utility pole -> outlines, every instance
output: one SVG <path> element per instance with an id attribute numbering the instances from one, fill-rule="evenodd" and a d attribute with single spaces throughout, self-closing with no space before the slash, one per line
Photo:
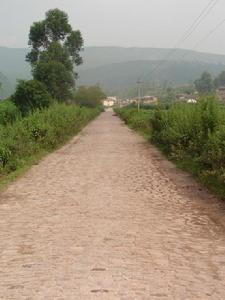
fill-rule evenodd
<path id="1" fill-rule="evenodd" d="M 138 89 L 138 112 L 140 109 L 141 95 L 141 87 L 142 81 L 141 83 L 140 77 L 137 81 Z"/>

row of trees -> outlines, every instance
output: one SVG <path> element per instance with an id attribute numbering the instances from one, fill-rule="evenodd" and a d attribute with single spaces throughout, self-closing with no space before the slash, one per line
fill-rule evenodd
<path id="1" fill-rule="evenodd" d="M 200 94 L 205 94 L 213 92 L 213 91 L 221 86 L 225 86 L 225 71 L 222 71 L 217 77 L 213 79 L 212 75 L 210 73 L 206 72 L 203 73 L 201 77 L 194 82 L 196 89 Z"/>

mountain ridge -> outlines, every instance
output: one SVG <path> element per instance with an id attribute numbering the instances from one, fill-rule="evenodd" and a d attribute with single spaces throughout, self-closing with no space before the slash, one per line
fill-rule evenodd
<path id="1" fill-rule="evenodd" d="M 208 64 L 200 62 L 171 61 L 161 66 L 157 72 L 153 72 L 161 61 L 148 61 L 140 60 L 138 61 L 132 61 L 121 63 L 116 63 L 97 67 L 86 70 L 80 70 L 78 84 L 81 85 L 89 85 L 98 84 L 107 91 L 117 90 L 129 87 L 136 84 L 137 78 L 141 78 L 142 81 L 146 82 L 166 82 L 171 85 L 180 85 L 192 82 L 199 77 L 204 71 L 208 71 L 215 76 L 225 69 L 225 64 Z"/>
<path id="2" fill-rule="evenodd" d="M 153 64 L 163 60 L 170 53 L 172 49 L 168 48 L 125 47 L 109 46 L 92 46 L 84 49 L 81 54 L 84 60 L 84 64 L 76 69 L 80 76 L 79 84 L 93 84 L 97 82 L 103 82 L 103 88 L 112 89 L 121 85 L 117 81 L 123 82 L 125 86 L 133 84 L 134 79 L 146 73 L 151 72 Z M 175 84 L 182 82 L 187 78 L 191 81 L 195 80 L 199 73 L 203 70 L 209 71 L 216 75 L 221 70 L 225 70 L 225 55 L 221 54 L 215 54 L 182 49 L 176 49 L 173 55 L 168 59 L 167 68 L 160 68 L 159 77 L 162 80 L 168 80 Z M 8 82 L 7 87 L 7 96 L 14 91 L 17 79 L 27 79 L 31 78 L 31 69 L 29 65 L 25 60 L 25 57 L 30 48 L 16 48 L 0 47 L 0 71 L 4 80 Z M 168 76 L 161 76 L 163 71 Z M 151 80 L 147 75 L 145 80 Z M 181 78 L 176 77 L 178 72 Z M 202 64 L 206 64 L 203 69 Z M 190 76 L 185 76 L 188 72 Z M 175 71 L 173 67 L 177 68 Z M 106 77 L 108 81 L 106 83 Z M 133 73 L 131 77 L 131 72 Z"/>

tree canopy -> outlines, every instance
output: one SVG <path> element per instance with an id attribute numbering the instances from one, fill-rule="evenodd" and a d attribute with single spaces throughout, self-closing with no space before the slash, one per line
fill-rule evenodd
<path id="1" fill-rule="evenodd" d="M 75 79 L 77 78 L 77 74 L 74 70 L 74 65 L 78 66 L 78 65 L 82 64 L 82 58 L 80 55 L 83 45 L 83 39 L 79 30 L 74 31 L 69 23 L 68 15 L 64 12 L 58 9 L 52 9 L 47 12 L 44 20 L 38 22 L 34 22 L 30 29 L 28 45 L 29 44 L 32 50 L 27 54 L 26 59 L 31 65 L 34 78 L 44 83 L 53 97 L 59 100 L 65 100 L 70 97 L 70 91 L 75 85 Z"/>
<path id="2" fill-rule="evenodd" d="M 102 100 L 107 97 L 106 96 L 99 86 L 92 86 L 88 87 L 82 86 L 78 88 L 79 89 L 75 92 L 74 99 L 75 103 L 81 105 L 81 106 L 94 107 L 101 105 L 101 100 Z"/>
<path id="3" fill-rule="evenodd" d="M 211 74 L 207 72 L 203 72 L 203 73 L 200 79 L 196 80 L 194 83 L 197 90 L 200 94 L 207 94 L 213 91 L 214 89 L 214 85 L 213 80 Z"/>
<path id="4" fill-rule="evenodd" d="M 47 90 L 45 85 L 42 83 L 36 80 L 31 80 L 27 81 L 21 80 L 18 84 L 15 93 L 12 97 L 12 100 L 23 115 L 27 115 L 30 111 L 34 111 L 35 109 L 39 109 L 44 108 L 49 106 L 52 100 L 50 95 Z"/>
<path id="5" fill-rule="evenodd" d="M 216 88 L 220 87 L 221 86 L 225 86 L 225 71 L 222 72 L 215 78 L 214 83 Z"/>

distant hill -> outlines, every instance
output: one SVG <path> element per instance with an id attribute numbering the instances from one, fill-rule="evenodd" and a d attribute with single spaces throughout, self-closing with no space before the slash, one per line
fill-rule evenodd
<path id="1" fill-rule="evenodd" d="M 25 76 L 29 76 L 30 72 L 30 68 L 29 64 L 25 61 L 25 57 L 28 51 L 27 49 L 18 48 L 14 48 L 0 47 L 0 71 L 6 75 L 6 76 L 9 74 Z"/>
<path id="2" fill-rule="evenodd" d="M 0 99 L 3 99 L 8 97 L 11 93 L 13 89 L 13 88 L 9 81 L 7 77 L 1 73 L 0 74 L 0 81 L 2 85 L 0 91 Z"/>
<path id="3" fill-rule="evenodd" d="M 84 63 L 81 69 L 87 69 L 110 64 L 126 62 L 144 60 L 142 61 L 163 60 L 171 51 L 171 49 L 153 48 L 134 48 L 112 47 L 87 47 L 83 53 Z M 212 54 L 181 49 L 177 49 L 175 53 L 171 56 L 169 60 L 174 61 L 197 61 L 205 63 L 221 64 L 225 64 L 225 55 Z"/>
<path id="4" fill-rule="evenodd" d="M 139 77 L 146 82 L 166 82 L 172 85 L 179 85 L 192 82 L 199 77 L 206 70 L 215 75 L 224 70 L 225 70 L 225 65 L 221 64 L 208 64 L 200 62 L 183 62 L 171 61 L 162 66 L 157 73 L 158 74 L 152 72 L 159 63 L 159 61 L 134 61 L 132 62 L 128 62 L 112 64 L 85 70 L 80 70 L 79 74 L 80 78 L 78 82 L 81 85 L 89 85 L 98 84 L 103 87 L 106 91 L 110 91 L 122 89 L 134 85 Z"/>
<path id="5" fill-rule="evenodd" d="M 189 82 L 195 80 L 205 69 L 215 74 L 225 69 L 225 55 L 211 54 L 179 49 L 174 54 L 170 59 L 170 61 L 161 68 L 157 77 L 151 73 L 155 66 L 159 61 L 164 59 L 171 49 L 145 48 L 100 47 L 87 47 L 82 53 L 84 64 L 77 69 L 80 77 L 78 84 L 94 84 L 99 83 L 107 90 L 113 90 L 126 87 L 134 84 L 139 76 L 146 81 L 156 79 L 162 81 L 166 80 L 174 84 L 179 84 Z M 27 79 L 31 77 L 29 64 L 25 62 L 25 57 L 29 49 L 20 49 L 0 47 L 0 71 L 9 84 L 6 94 L 12 93 L 14 89 L 17 79 Z"/>
<path id="6" fill-rule="evenodd" d="M 25 57 L 28 50 L 26 49 L 8 48 L 4 47 L 0 47 L 0 71 L 4 77 L 5 78 L 7 78 L 8 85 L 4 84 L 4 81 L 3 84 L 3 88 L 4 96 L 6 97 L 10 95 L 14 90 L 16 83 L 17 79 L 27 79 L 31 77 L 30 72 L 30 68 L 29 64 L 25 62 Z"/>
<path id="7" fill-rule="evenodd" d="M 203 71 L 208 71 L 215 75 L 225 69 L 225 55 L 205 53 L 181 49 L 177 49 L 167 62 L 161 66 L 156 74 L 151 73 L 155 68 L 171 51 L 171 49 L 145 48 L 132 48 L 110 47 L 89 47 L 83 52 L 84 64 L 79 69 L 79 79 L 78 84 L 99 84 L 108 92 L 126 88 L 134 85 L 139 77 L 144 81 L 157 81 L 162 82 L 166 81 L 171 84 L 176 85 L 192 82 L 200 76 Z"/>

